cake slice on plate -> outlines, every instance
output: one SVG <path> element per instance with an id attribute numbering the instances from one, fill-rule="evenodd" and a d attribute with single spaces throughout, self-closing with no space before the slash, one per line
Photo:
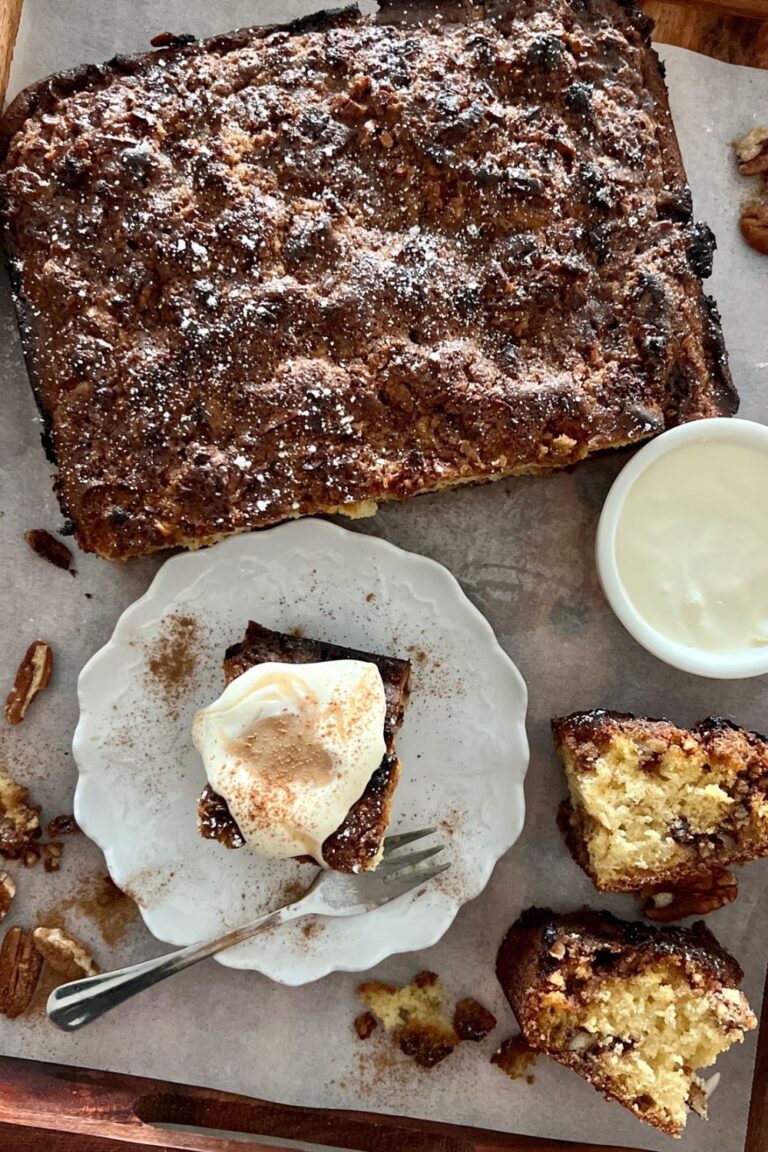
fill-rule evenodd
<path id="1" fill-rule="evenodd" d="M 314 860 L 331 869 L 351 873 L 373 870 L 379 862 L 401 766 L 394 750 L 394 738 L 402 723 L 409 690 L 410 665 L 409 661 L 270 630 L 251 621 L 243 641 L 227 649 L 224 662 L 227 685 L 242 684 L 253 669 L 286 665 L 303 671 L 304 681 L 280 671 L 253 688 L 262 701 L 270 694 L 269 734 L 264 731 L 250 743 L 263 749 L 267 733 L 272 751 L 266 783 L 263 772 L 253 778 L 248 797 L 242 795 L 242 777 L 227 801 L 209 782 L 201 795 L 198 809 L 200 833 L 206 838 L 217 840 L 230 849 L 244 846 L 246 838 L 230 808 L 235 804 L 262 826 L 285 827 L 296 815 L 285 812 L 311 775 L 310 813 L 326 802 L 326 788 L 339 773 L 337 764 L 329 762 L 329 751 L 344 754 L 353 768 L 359 767 L 363 752 L 371 755 L 371 733 L 363 731 L 379 701 L 370 693 L 379 685 L 381 710 L 378 732 L 380 758 L 339 823 L 314 851 L 270 852 Z M 302 703 L 291 712 L 305 728 L 307 700 L 312 710 L 317 710 L 319 666 L 327 663 L 337 676 L 330 684 L 327 706 L 308 740 L 298 728 L 289 764 L 280 724 L 285 724 L 283 704 L 298 692 Z M 196 743 L 203 749 L 196 720 Z M 337 685 L 346 687 L 343 702 Z M 276 752 L 276 737 L 281 737 L 281 746 Z M 209 746 L 209 761 L 216 761 Z"/>

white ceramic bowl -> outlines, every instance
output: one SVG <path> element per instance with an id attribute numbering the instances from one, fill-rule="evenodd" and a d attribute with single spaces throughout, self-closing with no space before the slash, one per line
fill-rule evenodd
<path id="1" fill-rule="evenodd" d="M 619 575 L 615 547 L 617 530 L 628 494 L 644 471 L 663 456 L 686 445 L 716 442 L 741 445 L 768 454 L 768 427 L 751 421 L 728 418 L 715 418 L 697 421 L 670 430 L 644 446 L 623 469 L 615 481 L 604 504 L 597 531 L 596 558 L 599 577 L 608 602 L 628 632 L 647 650 L 669 665 L 690 673 L 717 679 L 740 679 L 768 673 L 768 648 L 750 649 L 731 654 L 714 653 L 682 644 L 667 637 L 651 626 L 639 613 L 629 598 Z"/>

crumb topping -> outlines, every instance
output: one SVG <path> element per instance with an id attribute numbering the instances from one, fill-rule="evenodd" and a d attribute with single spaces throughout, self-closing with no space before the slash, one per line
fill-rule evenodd
<path id="1" fill-rule="evenodd" d="M 645 20 L 636 10 L 600 0 L 580 8 L 561 0 L 534 0 L 521 9 L 486 20 L 394 26 L 344 14 L 286 29 L 254 29 L 82 70 L 21 97 L 7 117 L 3 220 L 25 343 L 59 463 L 59 493 L 82 546 L 114 559 L 178 544 L 202 544 L 228 533 L 318 511 L 374 512 L 377 502 L 465 481 L 566 466 L 594 450 L 647 437 L 680 420 L 734 410 L 716 316 L 697 283 L 712 243 L 693 228 L 683 172 L 668 141 L 672 130 Z"/>

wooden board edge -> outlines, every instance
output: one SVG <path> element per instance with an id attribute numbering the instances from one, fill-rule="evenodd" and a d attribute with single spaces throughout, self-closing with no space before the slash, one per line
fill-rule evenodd
<path id="1" fill-rule="evenodd" d="M 321 1147 L 354 1149 L 358 1152 L 378 1152 L 392 1148 L 407 1148 L 409 1152 L 631 1152 L 624 1147 L 572 1143 L 568 1141 L 524 1136 L 375 1113 L 294 1107 L 224 1092 L 126 1075 L 0 1056 L 0 1124 L 100 1138 L 157 1149 L 166 1148 L 195 1152 L 238 1152 L 244 1145 L 234 1134 L 251 1134 L 247 1147 L 254 1152 L 273 1152 L 297 1141 Z"/>
<path id="2" fill-rule="evenodd" d="M 768 59 L 752 59 L 717 50 L 717 40 L 710 51 L 705 44 L 694 42 L 702 28 L 718 29 L 721 42 L 736 29 L 751 41 L 756 30 L 768 37 L 768 0 L 675 0 L 671 3 L 650 1 L 644 5 L 658 21 L 658 39 L 665 43 L 674 43 L 739 63 L 768 67 Z M 623 1150 L 505 1135 L 476 1131 L 480 1142 L 455 1143 L 450 1133 L 470 1134 L 475 1131 L 440 1125 L 443 1137 L 435 1147 L 447 1152 L 463 1148 L 486 1152 L 627 1152 Z M 768 1146 L 768 979 L 767 975 L 754 1076 L 745 1152 L 764 1152 Z M 4 100 L 24 0 L 0 0 L 0 107 Z M 208 1136 L 188 1136 L 144 1128 L 141 1141 L 145 1146 L 223 1152 L 242 1147 L 242 1142 Z M 66 1129 L 25 1127 L 24 1131 L 37 1137 L 41 1132 L 61 1132 L 61 1148 L 76 1148 L 70 1137 L 75 1133 L 82 1142 L 83 1129 L 79 1126 Z M 11 1123 L 0 1123 L 0 1148 L 6 1147 L 5 1135 L 20 1132 L 12 1112 L 5 1112 L 0 1106 L 0 1119 L 7 1118 Z M 92 1146 L 119 1149 L 129 1145 L 115 1143 L 115 1134 L 109 1135 L 105 1124 L 104 1135 L 96 1135 L 91 1128 Z M 11 1064 L 47 1068 L 45 1064 L 1 1058 L 0 1066 Z M 390 1117 L 375 1117 L 379 1138 L 389 1125 Z M 254 1152 L 275 1152 L 272 1137 L 269 1147 L 248 1142 Z M 99 1073 L 107 1083 L 124 1079 L 115 1074 Z M 77 1069 L 67 1069 L 69 1082 L 78 1080 Z M 136 1134 L 130 1133 L 130 1146 L 136 1146 Z M 180 1094 L 196 1093 L 196 1089 L 179 1089 Z M 691 8 L 699 9 L 695 20 L 691 20 Z M 85 1151 L 86 1145 L 78 1141 L 77 1148 Z M 64 1119 L 63 1114 L 55 1116 L 57 1124 Z M 226 1095 L 212 1093 L 214 1100 Z"/>

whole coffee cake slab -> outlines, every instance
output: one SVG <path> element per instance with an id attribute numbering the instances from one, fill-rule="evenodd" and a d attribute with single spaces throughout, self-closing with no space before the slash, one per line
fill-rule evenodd
<path id="1" fill-rule="evenodd" d="M 347 9 L 281 28 L 250 29 L 53 76 L 21 92 L 3 118 L 0 186 L 2 222 L 26 359 L 58 471 L 57 492 L 82 548 L 116 560 L 176 545 L 195 547 L 239 531 L 316 513 L 368 514 L 381 502 L 458 484 L 565 467 L 596 451 L 639 441 L 678 423 L 736 410 L 716 309 L 700 288 L 711 264 L 712 236 L 692 220 L 690 197 L 646 17 L 616 0 L 515 0 L 417 19 L 390 4 L 376 22 Z"/>

